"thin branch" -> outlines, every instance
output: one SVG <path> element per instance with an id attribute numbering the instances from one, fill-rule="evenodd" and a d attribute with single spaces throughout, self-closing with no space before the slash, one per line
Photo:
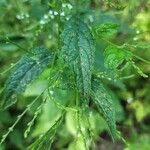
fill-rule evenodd
<path id="1" fill-rule="evenodd" d="M 1 141 L 0 142 L 0 146 L 2 144 L 10 133 L 11 132 L 12 132 L 17 124 L 22 118 L 26 113 L 26 112 L 30 110 L 33 105 L 40 97 L 45 91 L 46 89 L 37 97 L 28 105 L 27 106 L 25 110 L 18 116 L 17 115 L 17 119 L 14 124 L 10 127 L 9 128 L 7 132 L 5 132 L 7 133 L 3 135 Z"/>

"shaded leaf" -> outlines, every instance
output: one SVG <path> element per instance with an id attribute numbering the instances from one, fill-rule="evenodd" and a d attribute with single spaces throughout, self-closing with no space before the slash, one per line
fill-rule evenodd
<path id="1" fill-rule="evenodd" d="M 44 69 L 48 66 L 53 58 L 53 54 L 49 54 L 47 50 L 46 49 L 42 47 L 37 47 L 39 48 L 36 48 L 32 51 L 33 55 L 29 54 L 27 54 L 21 58 L 21 59 L 18 63 L 13 70 L 11 75 L 8 80 L 7 79 L 4 89 L 4 93 L 3 91 L 4 96 L 2 104 L 2 108 L 6 108 L 10 106 L 16 102 L 16 98 L 17 94 L 23 92 L 25 89 L 27 85 L 28 85 L 41 74 Z"/>
<path id="2" fill-rule="evenodd" d="M 96 105 L 98 109 L 106 121 L 109 127 L 112 138 L 115 139 L 117 136 L 116 124 L 115 121 L 116 123 L 115 114 L 115 110 L 114 110 L 112 98 L 108 92 L 104 87 L 99 81 L 95 80 L 92 84 L 93 92 L 93 97 L 92 97 L 94 102 Z"/>

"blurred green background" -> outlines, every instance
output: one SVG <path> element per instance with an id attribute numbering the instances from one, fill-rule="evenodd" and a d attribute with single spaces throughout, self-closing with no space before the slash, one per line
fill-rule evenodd
<path id="1" fill-rule="evenodd" d="M 43 45 L 49 49 L 59 49 L 59 34 L 63 29 L 65 23 L 73 12 L 75 0 L 0 0 L 0 82 L 0 91 L 2 91 L 6 80 L 10 74 L 10 69 L 21 57 L 24 54 L 33 47 Z M 128 145 L 128 146 L 118 140 L 114 144 L 106 130 L 108 130 L 105 122 L 94 109 L 90 119 L 94 130 L 96 147 L 97 150 L 150 150 L 150 78 L 142 78 L 129 67 L 123 74 L 128 74 L 133 75 L 131 78 L 123 79 L 115 83 L 111 81 L 106 81 L 107 85 L 114 100 L 118 130 L 120 130 Z M 119 24 L 119 30 L 111 36 L 111 31 L 108 37 L 110 40 L 119 45 L 126 43 L 133 53 L 145 59 L 150 61 L 150 0 L 124 0 L 120 1 L 87 0 L 81 0 L 81 9 L 85 15 L 86 22 L 93 28 L 97 27 L 104 23 L 114 23 Z M 24 132 L 27 128 L 27 124 L 32 118 L 34 114 L 34 109 L 29 111 L 17 125 L 12 133 L 8 137 L 4 143 L 0 146 L 0 150 L 24 150 L 30 144 L 40 135 L 46 131 L 54 122 L 57 116 L 59 116 L 61 112 L 59 108 L 55 105 L 53 101 L 47 101 L 35 122 L 28 137 L 24 138 Z M 15 121 L 17 117 L 35 97 L 37 97 L 44 88 L 48 86 L 47 80 L 50 69 L 47 69 L 37 80 L 32 83 L 22 95 L 19 95 L 17 104 L 7 110 L 0 113 L 0 135 L 2 136 Z M 77 145 L 72 141 L 75 133 L 75 126 L 74 113 L 68 110 L 65 120 L 63 124 L 57 133 L 52 148 L 54 150 L 78 150 L 82 150 L 82 141 L 79 140 Z M 95 65 L 97 70 L 103 71 L 103 53 L 105 46 L 99 39 L 97 42 L 96 61 Z M 57 101 L 64 105 L 67 103 L 67 99 L 72 99 L 74 95 L 72 93 L 62 89 L 56 89 L 56 93 L 52 91 L 54 96 Z M 138 60 L 135 60 L 136 64 L 140 67 L 142 71 L 148 75 L 150 75 L 150 65 Z"/>

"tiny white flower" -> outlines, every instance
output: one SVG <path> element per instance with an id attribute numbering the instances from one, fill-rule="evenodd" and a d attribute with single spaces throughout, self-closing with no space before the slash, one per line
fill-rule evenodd
<path id="1" fill-rule="evenodd" d="M 55 93 L 52 91 L 50 91 L 50 94 L 53 95 Z"/>
<path id="2" fill-rule="evenodd" d="M 62 7 L 65 8 L 66 6 L 65 2 L 64 4 L 63 2 Z"/>
<path id="3" fill-rule="evenodd" d="M 136 41 L 139 39 L 136 37 L 134 37 L 133 40 Z"/>
<path id="4" fill-rule="evenodd" d="M 52 18 L 50 19 L 54 19 L 54 15 L 49 16 Z"/>
<path id="5" fill-rule="evenodd" d="M 72 9 L 74 7 L 70 4 L 67 5 L 69 9 Z"/>
<path id="6" fill-rule="evenodd" d="M 69 17 L 66 17 L 66 20 L 69 20 Z"/>
<path id="7" fill-rule="evenodd" d="M 44 19 L 48 19 L 48 15 L 45 14 L 44 17 Z"/>
<path id="8" fill-rule="evenodd" d="M 65 16 L 65 14 L 66 13 L 62 12 L 61 11 L 60 16 Z"/>
<path id="9" fill-rule="evenodd" d="M 138 34 L 141 32 L 138 30 L 135 32 Z"/>
<path id="10" fill-rule="evenodd" d="M 58 15 L 58 12 L 54 11 L 54 15 Z"/>
<path id="11" fill-rule="evenodd" d="M 29 14 L 27 14 L 29 13 L 25 14 L 26 18 L 29 18 Z"/>
<path id="12" fill-rule="evenodd" d="M 40 24 L 42 25 L 46 23 L 44 20 L 40 20 Z"/>
<path id="13" fill-rule="evenodd" d="M 53 11 L 51 10 L 50 9 L 48 13 L 51 15 L 53 14 Z"/>

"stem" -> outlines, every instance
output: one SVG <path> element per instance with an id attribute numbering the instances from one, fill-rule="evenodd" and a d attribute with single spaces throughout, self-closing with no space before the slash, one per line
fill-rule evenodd
<path id="1" fill-rule="evenodd" d="M 34 113 L 34 115 L 32 119 L 27 125 L 28 126 L 24 133 L 24 137 L 27 138 L 27 137 L 30 132 L 31 128 L 33 125 L 35 121 L 35 120 L 41 112 L 44 105 L 47 99 L 47 96 L 42 102 L 36 109 Z"/>
<path id="2" fill-rule="evenodd" d="M 1 141 L 0 142 L 0 146 L 2 144 L 10 133 L 11 132 L 12 132 L 17 124 L 22 118 L 26 113 L 29 109 L 30 110 L 33 105 L 40 97 L 45 91 L 46 89 L 37 97 L 28 105 L 27 106 L 25 110 L 18 116 L 17 115 L 17 119 L 14 124 L 10 127 L 9 128 L 7 132 L 5 132 L 7 133 L 3 135 Z"/>
<path id="3" fill-rule="evenodd" d="M 94 137 L 94 133 L 90 122 L 90 112 L 88 112 L 88 117 L 87 118 L 89 129 L 89 134 L 91 141 L 93 145 L 93 149 L 95 149 Z"/>
<path id="4" fill-rule="evenodd" d="M 89 150 L 88 149 L 86 141 L 86 136 L 85 138 L 83 131 L 82 133 L 80 118 L 81 120 L 81 111 L 79 108 L 78 111 L 76 112 L 77 124 L 78 125 L 77 130 L 77 134 L 80 133 L 83 139 L 84 143 L 85 150 Z M 78 105 L 80 104 L 79 101 L 80 100 L 79 97 L 78 91 L 76 88 L 76 106 L 77 108 L 81 107 Z M 77 137 L 78 139 L 78 136 Z"/>
<path id="5" fill-rule="evenodd" d="M 7 37 L 6 38 L 6 42 L 10 43 L 16 46 L 20 49 L 24 51 L 25 52 L 33 54 L 35 53 L 33 53 L 29 51 L 28 51 L 16 43 L 11 40 Z"/>
<path id="6" fill-rule="evenodd" d="M 120 81 L 121 80 L 129 79 L 135 77 L 135 75 L 133 73 L 132 75 L 120 77 Z"/>
<path id="7" fill-rule="evenodd" d="M 134 57 L 148 64 L 150 64 L 150 61 L 144 59 L 139 56 L 138 56 L 134 54 L 132 54 Z"/>
<path id="8" fill-rule="evenodd" d="M 69 111 L 75 111 L 73 112 L 79 111 L 77 109 L 70 107 L 65 106 L 58 102 L 54 100 L 52 96 L 50 94 L 50 88 L 48 88 L 48 94 L 50 99 L 52 100 L 56 107 L 62 110 Z"/>
<path id="9" fill-rule="evenodd" d="M 0 75 L 2 75 L 14 68 L 18 63 L 20 61 L 18 61 L 13 65 L 12 65 L 7 69 L 4 71 L 0 73 Z"/>
<path id="10" fill-rule="evenodd" d="M 130 54 L 134 57 L 148 64 L 150 64 L 150 61 L 144 59 L 139 56 L 136 55 L 127 50 L 123 49 L 122 50 Z M 118 48 L 122 46 L 120 46 L 115 44 L 103 38 L 99 38 L 102 40 L 106 43 L 109 43 L 107 44 L 111 45 L 115 47 L 119 47 Z M 124 46 L 125 46 L 125 45 L 124 44 Z M 126 44 L 126 46 L 127 46 L 127 45 Z"/>

